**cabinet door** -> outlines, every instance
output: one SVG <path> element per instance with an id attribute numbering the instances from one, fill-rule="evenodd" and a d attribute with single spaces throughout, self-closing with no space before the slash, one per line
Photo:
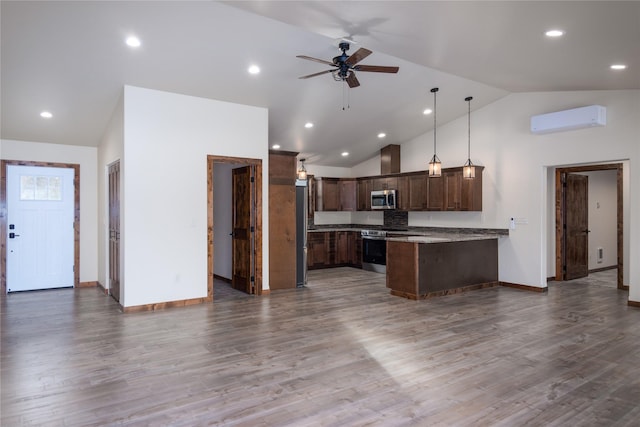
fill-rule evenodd
<path id="1" fill-rule="evenodd" d="M 427 177 L 427 210 L 432 210 L 437 211 L 444 210 L 444 184 L 443 177 Z"/>
<path id="2" fill-rule="evenodd" d="M 356 179 L 342 179 L 338 182 L 339 184 L 340 210 L 343 211 L 356 211 L 357 199 Z"/>
<path id="3" fill-rule="evenodd" d="M 316 185 L 316 181 L 312 175 L 309 175 L 307 182 L 308 188 L 307 211 L 307 215 L 309 220 L 311 224 L 313 224 L 314 216 L 316 209 L 316 202 L 317 196 Z"/>
<path id="4" fill-rule="evenodd" d="M 339 231 L 335 233 L 335 264 L 339 265 L 350 264 L 349 247 L 349 231 Z"/>
<path id="5" fill-rule="evenodd" d="M 339 208 L 339 195 L 338 178 L 320 178 L 316 180 L 317 192 L 316 211 L 337 211 Z"/>
<path id="6" fill-rule="evenodd" d="M 358 211 L 366 211 L 371 210 L 370 202 L 371 186 L 371 179 L 358 179 L 357 182 L 357 197 L 358 201 L 357 208 Z"/>
<path id="7" fill-rule="evenodd" d="M 362 268 L 362 239 L 361 234 L 358 230 L 353 232 L 354 238 L 354 244 L 353 253 L 354 257 L 352 261 L 353 266 L 358 268 Z"/>
<path id="8" fill-rule="evenodd" d="M 444 183 L 445 205 L 445 210 L 454 211 L 460 210 L 461 205 L 462 181 L 462 171 L 453 170 L 455 171 L 443 171 L 442 176 Z"/>
<path id="9" fill-rule="evenodd" d="M 421 174 L 410 175 L 406 177 L 408 190 L 408 201 L 406 210 L 414 211 L 427 210 L 427 180 L 428 178 L 426 173 L 419 173 Z"/>
<path id="10" fill-rule="evenodd" d="M 388 190 L 393 189 L 393 190 L 397 189 L 398 184 L 397 177 L 377 177 L 372 179 L 372 187 L 371 189 L 375 191 L 380 190 Z"/>
<path id="11" fill-rule="evenodd" d="M 309 269 L 322 268 L 330 265 L 329 234 L 331 232 L 309 232 L 307 235 L 307 265 Z"/>
<path id="12" fill-rule="evenodd" d="M 397 177 L 396 198 L 397 209 L 401 210 L 406 211 L 410 210 L 410 197 L 409 181 L 408 176 L 401 176 Z"/>
<path id="13" fill-rule="evenodd" d="M 476 166 L 475 178 L 469 179 L 462 178 L 460 202 L 460 210 L 467 211 L 482 211 L 482 177 L 483 167 Z"/>

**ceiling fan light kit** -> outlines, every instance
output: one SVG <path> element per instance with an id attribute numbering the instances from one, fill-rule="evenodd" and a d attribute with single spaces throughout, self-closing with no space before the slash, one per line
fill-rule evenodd
<path id="1" fill-rule="evenodd" d="M 339 48 L 343 53 L 333 58 L 331 62 L 324 60 L 303 55 L 297 55 L 297 57 L 303 59 L 321 63 L 333 67 L 331 69 L 299 77 L 301 79 L 305 79 L 329 73 L 332 73 L 334 80 L 339 81 L 346 82 L 350 89 L 361 85 L 356 76 L 356 71 L 386 73 L 397 73 L 400 67 L 386 66 L 361 65 L 357 64 L 373 52 L 364 48 L 360 48 L 351 55 L 347 55 L 346 51 L 350 49 L 350 44 L 344 40 L 339 44 Z"/>
<path id="2" fill-rule="evenodd" d="M 441 162 L 436 153 L 436 127 L 437 123 L 436 120 L 436 94 L 440 88 L 431 88 L 431 94 L 432 92 L 434 97 L 433 108 L 433 141 L 434 153 L 429 163 L 429 177 L 441 177 Z"/>

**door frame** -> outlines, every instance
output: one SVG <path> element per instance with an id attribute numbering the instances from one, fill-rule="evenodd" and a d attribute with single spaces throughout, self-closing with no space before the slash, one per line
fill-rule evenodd
<path id="1" fill-rule="evenodd" d="M 588 172 L 608 170 L 617 170 L 617 182 L 617 289 L 624 290 L 628 290 L 628 286 L 623 285 L 624 279 L 623 262 L 624 256 L 623 234 L 624 230 L 623 223 L 623 163 L 612 163 L 610 164 L 600 164 L 570 167 L 559 167 L 555 169 L 555 217 L 556 239 L 556 266 L 555 281 L 561 281 L 565 280 L 562 268 L 562 262 L 564 258 L 564 248 L 565 236 L 562 221 L 564 217 L 564 209 L 562 185 L 562 177 L 570 173 Z"/>
<path id="2" fill-rule="evenodd" d="M 80 164 L 50 162 L 7 160 L 0 160 L 0 161 L 0 264 L 0 294 L 5 296 L 6 292 L 7 244 L 7 237 L 6 233 L 7 227 L 7 165 L 22 166 L 51 167 L 70 169 L 74 169 L 74 266 L 74 289 L 80 286 L 79 278 L 80 262 Z"/>
<path id="3" fill-rule="evenodd" d="M 263 210 L 262 201 L 262 159 L 245 158 L 213 155 L 207 155 L 207 256 L 208 260 L 207 283 L 207 300 L 213 300 L 214 264 L 214 213 L 213 209 L 214 191 L 214 181 L 213 177 L 214 165 L 216 163 L 245 165 L 254 168 L 255 186 L 255 205 L 253 206 L 255 218 L 255 232 L 254 245 L 253 249 L 255 254 L 255 295 L 262 295 L 263 275 L 263 263 L 262 214 Z"/>

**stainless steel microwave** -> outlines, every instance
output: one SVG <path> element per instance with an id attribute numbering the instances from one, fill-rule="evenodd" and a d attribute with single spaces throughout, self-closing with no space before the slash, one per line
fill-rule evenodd
<path id="1" fill-rule="evenodd" d="M 371 209 L 373 210 L 396 209 L 396 190 L 375 190 L 371 192 Z"/>

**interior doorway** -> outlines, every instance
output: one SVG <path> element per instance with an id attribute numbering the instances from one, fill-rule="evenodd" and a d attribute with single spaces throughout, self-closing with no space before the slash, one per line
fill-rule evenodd
<path id="1" fill-rule="evenodd" d="M 262 159 L 257 159 L 215 156 L 208 156 L 208 296 L 215 300 L 214 279 L 216 283 L 227 282 L 249 294 L 262 295 Z M 225 176 L 223 185 L 215 181 Z M 228 192 L 227 198 L 222 198 L 220 192 Z M 223 219 L 219 214 L 220 210 L 226 213 Z M 216 262 L 221 265 L 217 269 Z"/>
<path id="2" fill-rule="evenodd" d="M 616 244 L 617 288 L 623 290 L 629 289 L 624 285 L 623 218 L 623 166 L 620 162 L 615 164 L 590 165 L 575 167 L 557 168 L 555 172 L 555 206 L 556 264 L 555 281 L 561 281 L 568 280 L 588 274 L 586 258 L 588 241 L 589 225 L 584 223 L 583 213 L 580 208 L 586 201 L 581 200 L 585 196 L 578 194 L 584 191 L 586 179 L 578 177 L 587 172 L 614 170 L 616 174 L 616 199 L 615 204 L 616 214 Z"/>

